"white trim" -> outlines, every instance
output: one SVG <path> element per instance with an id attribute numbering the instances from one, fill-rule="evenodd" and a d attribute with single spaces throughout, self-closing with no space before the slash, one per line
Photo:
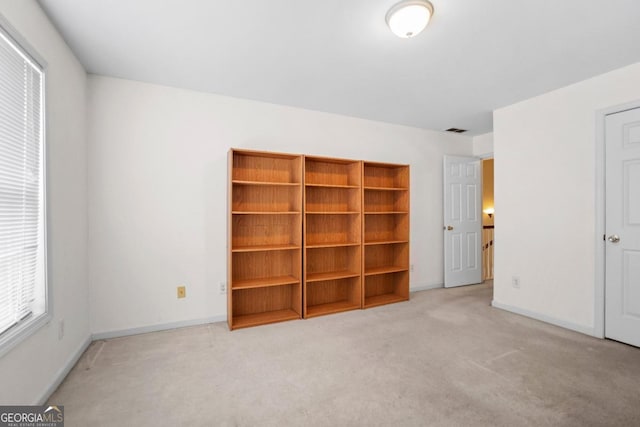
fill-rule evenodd
<path id="1" fill-rule="evenodd" d="M 483 160 L 492 159 L 494 158 L 494 153 L 492 152 L 488 153 L 487 153 L 475 155 L 477 157 Z"/>
<path id="2" fill-rule="evenodd" d="M 0 333 L 0 358 L 31 336 L 53 319 L 53 292 L 50 271 L 52 267 L 48 261 L 50 250 L 48 206 L 49 200 L 47 192 L 48 173 L 47 126 L 47 106 L 46 101 L 47 79 L 47 63 L 38 52 L 12 25 L 0 12 L 0 34 L 12 44 L 17 46 L 17 52 L 28 62 L 40 71 L 41 83 L 40 101 L 42 113 L 41 120 L 41 156 L 42 180 L 41 184 L 43 229 L 42 233 L 43 257 L 44 269 L 43 273 L 44 285 L 44 312 L 28 320 L 21 320 L 17 325 Z"/>
<path id="3" fill-rule="evenodd" d="M 492 300 L 491 305 L 496 308 L 527 317 L 547 323 L 577 332 L 598 338 L 595 328 L 592 328 L 566 321 L 542 314 L 498 302 L 496 300 Z"/>
<path id="4" fill-rule="evenodd" d="M 56 390 L 64 380 L 93 341 L 105 339 L 122 337 L 140 334 L 174 329 L 178 328 L 219 322 L 227 320 L 226 316 L 215 316 L 207 318 L 182 321 L 121 330 L 105 332 L 89 335 L 72 354 L 55 375 L 53 379 L 33 405 L 43 405 Z"/>
<path id="5" fill-rule="evenodd" d="M 20 32 L 16 30 L 7 18 L 6 18 L 0 12 L 0 26 L 2 31 L 16 43 L 31 57 L 29 59 L 36 63 L 43 71 L 47 68 L 47 63 L 44 59 L 32 45 L 22 36 Z"/>
<path id="6" fill-rule="evenodd" d="M 37 405 L 43 405 L 56 390 L 68 375 L 72 368 L 73 368 L 92 342 L 91 336 L 89 335 L 72 354 L 63 366 L 58 371 L 55 375 L 52 381 L 45 389 L 38 399 L 32 404 Z"/>
<path id="7" fill-rule="evenodd" d="M 0 359 L 14 348 L 37 332 L 41 328 L 50 322 L 53 317 L 47 310 L 45 312 L 32 319 L 22 321 L 7 330 L 0 335 Z"/>
<path id="8" fill-rule="evenodd" d="M 435 283 L 433 284 L 421 284 L 411 285 L 410 288 L 410 292 L 417 292 L 434 289 L 440 288 L 444 288 L 444 284 L 442 283 Z"/>
<path id="9" fill-rule="evenodd" d="M 154 332 L 175 329 L 185 327 L 194 326 L 225 321 L 228 320 L 226 316 L 219 315 L 200 319 L 196 319 L 173 322 L 146 326 L 127 329 L 117 330 L 95 333 L 91 336 L 94 341 L 98 340 L 115 338 Z"/>
<path id="10" fill-rule="evenodd" d="M 596 116 L 595 179 L 595 231 L 596 243 L 595 247 L 594 282 L 594 333 L 600 338 L 604 338 L 605 294 L 605 247 L 603 237 L 606 233 L 605 226 L 605 123 L 606 113 L 597 111 Z"/>
<path id="11" fill-rule="evenodd" d="M 611 107 L 595 111 L 595 130 L 596 134 L 595 143 L 595 228 L 596 236 L 594 291 L 594 336 L 605 338 L 605 283 L 606 265 L 605 256 L 606 244 L 602 237 L 606 235 L 606 218 L 605 214 L 606 204 L 606 194 L 605 187 L 606 183 L 605 150 L 606 139 L 605 134 L 605 124 L 606 116 L 612 114 L 633 109 L 640 108 L 640 100 Z"/>

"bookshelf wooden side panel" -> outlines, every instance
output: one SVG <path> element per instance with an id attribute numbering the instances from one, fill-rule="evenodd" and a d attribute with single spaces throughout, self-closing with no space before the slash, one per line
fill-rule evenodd
<path id="1" fill-rule="evenodd" d="M 232 217 L 232 192 L 233 188 L 232 181 L 233 179 L 234 151 L 230 149 L 227 156 L 227 219 L 226 223 L 227 229 L 227 323 L 229 330 L 233 329 L 233 325 L 232 318 L 233 314 L 232 301 L 232 293 L 230 289 L 232 281 L 232 244 L 234 233 Z"/>

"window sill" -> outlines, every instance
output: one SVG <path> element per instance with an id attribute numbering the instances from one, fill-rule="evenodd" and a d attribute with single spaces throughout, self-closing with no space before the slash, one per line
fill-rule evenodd
<path id="1" fill-rule="evenodd" d="M 36 317 L 27 321 L 23 322 L 8 330 L 4 333 L 0 335 L 0 359 L 21 343 L 51 321 L 52 317 L 49 313 L 44 313 Z"/>

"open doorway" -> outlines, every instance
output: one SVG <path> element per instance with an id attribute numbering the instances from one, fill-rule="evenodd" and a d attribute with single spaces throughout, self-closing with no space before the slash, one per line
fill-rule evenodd
<path id="1" fill-rule="evenodd" d="M 482 276 L 483 282 L 493 281 L 494 261 L 494 224 L 495 216 L 494 193 L 494 158 L 482 159 L 482 224 L 483 228 L 482 233 Z"/>

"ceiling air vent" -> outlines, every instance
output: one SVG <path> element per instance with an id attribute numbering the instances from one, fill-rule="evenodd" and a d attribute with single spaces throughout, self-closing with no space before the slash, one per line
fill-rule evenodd
<path id="1" fill-rule="evenodd" d="M 463 133 L 468 131 L 464 129 L 454 128 L 450 128 L 445 131 L 449 132 L 458 133 Z"/>

